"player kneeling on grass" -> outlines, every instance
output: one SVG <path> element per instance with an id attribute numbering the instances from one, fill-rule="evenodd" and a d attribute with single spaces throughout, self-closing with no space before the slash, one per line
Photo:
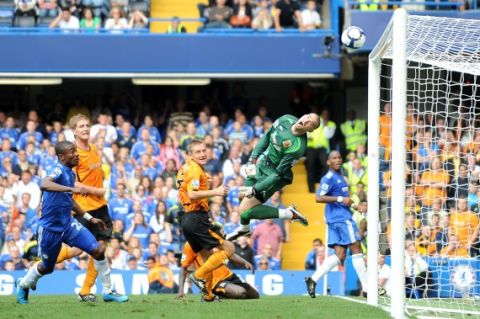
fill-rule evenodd
<path id="1" fill-rule="evenodd" d="M 78 165 L 79 157 L 75 144 L 65 141 L 59 143 L 54 147 L 60 163 L 53 167 L 42 181 L 41 188 L 43 192 L 42 207 L 42 213 L 39 220 L 38 239 L 40 262 L 32 265 L 25 277 L 17 278 L 17 302 L 21 304 L 28 304 L 29 289 L 35 290 L 37 281 L 43 276 L 53 272 L 57 258 L 63 243 L 80 249 L 91 255 L 94 259 L 94 266 L 100 276 L 103 288 L 103 297 L 106 302 L 110 301 L 123 302 L 129 301 L 126 295 L 120 295 L 112 291 L 109 265 L 105 257 L 105 245 L 101 245 L 88 230 L 70 215 L 72 210 L 92 224 L 96 225 L 102 229 L 106 228 L 105 223 L 101 220 L 94 218 L 83 210 L 72 198 L 73 194 L 86 194 L 86 189 L 74 186 L 75 182 L 75 175 L 71 168 Z"/>
<path id="2" fill-rule="evenodd" d="M 213 271 L 212 285 L 213 289 L 212 290 L 213 294 L 221 298 L 230 299 L 258 299 L 259 297 L 258 291 L 247 283 L 244 282 L 225 265 L 223 265 Z M 182 257 L 182 263 L 179 278 L 179 292 L 176 299 L 184 298 L 184 286 L 189 270 L 193 266 L 195 270 L 203 264 L 203 260 L 200 255 L 194 252 L 191 246 L 187 242 L 184 246 Z M 253 271 L 253 266 L 248 262 L 237 254 L 233 254 L 230 258 L 231 261 Z M 222 235 L 224 235 L 222 230 Z"/>

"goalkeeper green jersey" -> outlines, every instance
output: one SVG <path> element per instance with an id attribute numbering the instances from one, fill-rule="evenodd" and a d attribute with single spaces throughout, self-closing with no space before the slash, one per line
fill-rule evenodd
<path id="1" fill-rule="evenodd" d="M 276 120 L 271 127 L 259 140 L 251 156 L 251 160 L 257 159 L 262 156 L 261 161 L 265 161 L 269 165 L 275 167 L 277 174 L 281 177 L 291 179 L 291 167 L 304 155 L 307 139 L 306 133 L 300 136 L 293 135 L 291 131 L 291 126 L 299 120 L 296 117 L 291 115 L 284 115 Z"/>

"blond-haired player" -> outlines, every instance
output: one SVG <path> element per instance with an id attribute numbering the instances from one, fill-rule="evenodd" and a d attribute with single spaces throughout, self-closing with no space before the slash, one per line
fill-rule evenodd
<path id="1" fill-rule="evenodd" d="M 75 168 L 76 179 L 75 186 L 85 188 L 85 194 L 74 194 L 74 199 L 84 211 L 88 212 L 92 216 L 101 220 L 105 223 L 107 229 L 101 229 L 89 223 L 84 219 L 79 216 L 78 221 L 90 231 L 101 245 L 106 245 L 112 234 L 113 225 L 109 213 L 106 199 L 104 198 L 102 160 L 95 145 L 89 143 L 91 126 L 90 119 L 86 116 L 82 114 L 76 114 L 70 120 L 69 125 L 74 135 L 79 157 L 79 163 Z M 93 259 L 90 257 L 84 282 L 79 295 L 79 300 L 87 302 L 96 300 L 96 296 L 91 293 L 91 289 L 95 283 L 98 273 L 95 269 Z M 82 252 L 76 248 L 69 247 L 64 245 L 56 262 L 58 263 L 78 255 Z M 124 295 L 119 294 L 114 291 L 103 293 L 104 301 L 124 302 L 128 301 L 128 297 Z"/>

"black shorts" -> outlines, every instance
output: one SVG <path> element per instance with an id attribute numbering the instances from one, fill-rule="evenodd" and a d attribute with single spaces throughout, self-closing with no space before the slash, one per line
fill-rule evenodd
<path id="1" fill-rule="evenodd" d="M 207 251 L 220 245 L 224 242 L 222 237 L 215 228 L 209 218 L 208 213 L 201 211 L 192 211 L 184 214 L 181 220 L 181 224 L 183 232 L 185 238 L 191 246 L 194 252 L 197 253 L 203 249 L 207 250 Z"/>
<path id="2" fill-rule="evenodd" d="M 106 230 L 103 231 L 98 228 L 98 226 L 92 224 L 83 218 L 77 216 L 77 220 L 91 232 L 97 240 L 102 240 L 107 241 L 111 239 L 112 235 L 113 228 L 113 224 L 108 210 L 108 206 L 105 205 L 97 209 L 87 212 L 93 217 L 104 221 L 107 227 Z"/>
<path id="3" fill-rule="evenodd" d="M 248 285 L 247 283 L 242 281 L 235 273 L 232 273 L 232 275 L 224 280 L 218 283 L 213 289 L 213 293 L 221 297 L 225 297 L 225 289 L 228 284 L 231 284 L 243 287 L 244 289 L 248 289 Z"/>

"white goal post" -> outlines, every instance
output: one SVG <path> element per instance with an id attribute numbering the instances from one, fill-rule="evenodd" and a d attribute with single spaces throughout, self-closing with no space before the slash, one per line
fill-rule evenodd
<path id="1" fill-rule="evenodd" d="M 461 248 L 460 234 L 454 234 L 451 222 L 461 212 L 459 192 L 450 193 L 452 181 L 458 181 L 462 164 L 468 167 L 468 187 L 479 187 L 478 174 L 470 170 L 471 157 L 475 155 L 480 172 L 480 124 L 480 96 L 480 20 L 472 20 L 409 15 L 405 9 L 397 9 L 378 43 L 369 56 L 368 121 L 368 274 L 368 304 L 388 306 L 393 318 L 405 318 L 408 313 L 433 318 L 480 318 L 480 255 L 474 258 L 480 248 L 478 236 L 479 223 L 472 222 L 476 215 L 480 220 L 480 210 L 472 213 L 471 229 L 465 230 L 470 236 L 463 256 L 458 252 Z M 389 297 L 378 296 L 379 253 L 390 257 Z M 416 291 L 416 272 L 422 273 L 426 289 Z M 432 215 L 442 216 L 443 227 L 430 225 Z M 440 243 L 432 233 L 436 228 L 448 239 Z M 450 236 L 458 236 L 457 251 L 451 251 Z M 424 271 L 418 269 L 416 255 L 428 268 Z M 438 178 L 442 175 L 445 180 L 429 184 L 428 178 Z M 415 244 L 415 252 L 411 254 L 405 250 Z M 461 275 L 464 283 L 454 282 Z M 435 202 L 442 207 L 437 214 Z M 416 248 L 428 246 L 423 253 Z M 409 287 L 405 279 L 412 280 Z M 407 226 L 413 217 L 412 227 Z M 458 275 L 459 270 L 467 272 Z M 391 105 L 391 113 L 386 111 Z M 470 201 L 467 209 L 470 214 Z M 437 161 L 441 167 L 437 169 Z"/>

